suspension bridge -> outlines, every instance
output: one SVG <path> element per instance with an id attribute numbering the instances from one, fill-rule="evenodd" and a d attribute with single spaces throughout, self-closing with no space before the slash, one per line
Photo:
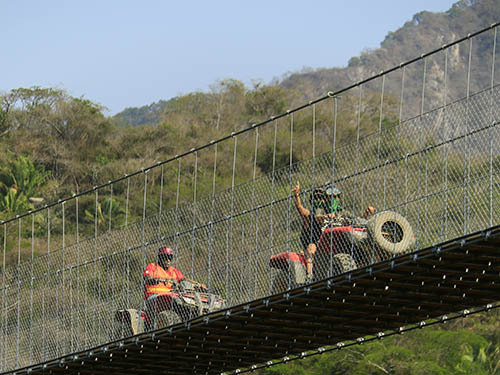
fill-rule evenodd
<path id="1" fill-rule="evenodd" d="M 2 222 L 3 260 L 0 294 L 0 372 L 4 374 L 72 373 L 76 374 L 153 373 L 236 374 L 366 342 L 499 307 L 500 277 L 500 96 L 497 42 L 497 24 L 319 99 L 142 170 Z M 342 191 L 342 205 L 348 222 L 326 224 L 322 231 L 330 234 L 314 257 L 314 278 L 306 278 L 300 220 L 292 190 L 300 180 L 300 198 L 307 203 L 313 190 L 333 184 Z M 157 249 L 165 244 L 174 249 L 174 265 L 190 278 L 204 284 L 202 292 L 193 287 L 177 293 L 176 297 L 192 308 L 171 307 L 164 320 L 143 318 L 151 310 L 144 298 L 144 268 L 156 260 Z M 390 245 L 377 244 L 375 218 L 386 217 L 378 230 Z M 6 253 L 18 249 L 17 263 L 6 265 Z M 360 218 L 367 204 L 377 208 L 373 217 Z M 21 258 L 21 248 L 31 247 L 31 259 Z M 310 139 L 297 138 L 297 129 L 307 129 Z M 348 239 L 331 235 L 342 227 Z M 340 129 L 350 129 L 350 137 L 342 139 Z M 356 231 L 367 236 L 358 239 Z"/>

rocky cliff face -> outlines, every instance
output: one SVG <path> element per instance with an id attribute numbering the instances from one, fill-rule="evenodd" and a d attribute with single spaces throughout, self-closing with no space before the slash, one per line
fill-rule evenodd
<path id="1" fill-rule="evenodd" d="M 351 58 L 347 67 L 320 69 L 311 72 L 291 74 L 280 83 L 283 87 L 295 90 L 298 94 L 297 102 L 302 102 L 348 86 L 405 62 L 481 29 L 485 28 L 500 20 L 500 0 L 461 0 L 456 3 L 445 13 L 422 12 L 415 15 L 412 20 L 396 31 L 388 34 L 378 49 L 363 52 L 360 56 Z M 403 100 L 407 103 L 405 117 L 411 117 L 435 107 L 442 103 L 449 103 L 466 95 L 469 55 L 471 49 L 471 67 L 469 83 L 469 93 L 477 92 L 491 85 L 491 67 L 494 38 L 494 30 L 492 30 L 473 40 L 472 47 L 467 41 L 434 55 L 407 68 L 405 72 L 405 92 Z M 386 94 L 400 97 L 402 72 L 394 72 L 387 76 L 384 83 Z M 380 91 L 381 83 L 373 82 L 370 88 Z M 496 56 L 496 65 L 500 64 L 500 56 Z M 422 86 L 424 71 L 425 73 L 425 87 Z M 498 83 L 496 77 L 493 83 Z"/>

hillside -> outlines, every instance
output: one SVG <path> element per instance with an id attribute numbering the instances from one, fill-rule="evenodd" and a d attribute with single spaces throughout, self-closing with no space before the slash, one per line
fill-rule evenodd
<path id="1" fill-rule="evenodd" d="M 377 49 L 364 51 L 360 56 L 355 56 L 350 59 L 347 67 L 322 68 L 312 72 L 291 74 L 279 84 L 283 87 L 292 89 L 301 94 L 304 100 L 309 100 L 323 94 L 328 91 L 335 91 L 388 69 L 442 46 L 492 24 L 500 20 L 500 0 L 461 0 L 455 3 L 446 13 L 435 13 L 424 11 L 414 15 L 411 21 L 406 22 L 403 26 L 394 32 L 389 33 Z M 492 40 L 483 40 L 478 46 L 473 46 L 474 54 L 485 60 L 490 60 Z M 455 61 L 449 60 L 459 65 L 463 69 L 468 60 L 468 53 L 466 49 L 456 50 L 457 56 Z M 429 82 L 443 76 L 444 65 L 434 64 L 435 68 L 426 78 Z M 458 90 L 462 88 L 456 85 L 450 90 Z M 487 85 L 488 77 L 481 83 Z M 450 77 L 450 82 L 455 81 Z"/>
<path id="2" fill-rule="evenodd" d="M 459 0 L 447 12 L 435 13 L 424 11 L 414 15 L 411 21 L 406 22 L 401 28 L 388 34 L 377 49 L 364 51 L 361 55 L 352 57 L 346 67 L 319 68 L 314 71 L 291 73 L 278 83 L 279 87 L 293 92 L 293 103 L 297 105 L 323 95 L 327 92 L 338 90 L 409 60 L 467 35 L 500 20 L 500 0 Z M 167 110 L 168 100 L 137 108 L 128 108 L 116 115 L 123 123 L 131 125 L 141 125 L 147 123 L 158 123 Z M 459 77 L 463 73 L 468 60 L 468 52 L 465 48 L 456 51 L 456 58 L 451 61 L 456 65 L 450 67 L 451 97 L 458 96 L 452 94 L 464 91 L 463 80 Z M 473 53 L 481 59 L 488 60 L 491 49 L 491 40 L 484 40 L 478 45 L 473 46 Z M 434 62 L 426 77 L 431 87 L 433 81 L 438 82 L 443 76 L 444 65 Z M 388 83 L 387 90 L 399 91 L 400 82 Z M 489 85 L 488 77 L 481 81 L 475 83 L 477 89 Z M 414 97 L 422 94 L 414 91 L 407 98 L 410 103 Z M 421 79 L 420 71 L 408 79 Z M 407 87 L 417 86 L 408 81 Z M 439 100 L 436 93 L 434 100 Z M 451 72 L 453 67 L 456 73 Z"/>

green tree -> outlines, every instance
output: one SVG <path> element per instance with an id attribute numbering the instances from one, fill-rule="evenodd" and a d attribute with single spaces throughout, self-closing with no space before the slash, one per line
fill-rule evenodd
<path id="1" fill-rule="evenodd" d="M 30 200 L 37 197 L 34 195 L 40 196 L 41 189 L 51 174 L 42 167 L 36 166 L 30 158 L 23 156 L 18 156 L 17 159 L 11 160 L 6 167 L 0 169 L 0 210 L 5 212 L 7 215 L 12 214 L 20 214 L 34 207 Z"/>
<path id="2" fill-rule="evenodd" d="M 112 228 L 118 228 L 124 224 L 125 216 L 125 209 L 121 203 L 117 200 L 109 197 L 100 202 L 97 202 L 97 205 L 94 204 L 89 206 L 88 208 L 84 210 L 85 218 L 85 222 L 90 223 L 95 225 L 96 219 L 98 228 L 109 228 L 110 224 Z"/>

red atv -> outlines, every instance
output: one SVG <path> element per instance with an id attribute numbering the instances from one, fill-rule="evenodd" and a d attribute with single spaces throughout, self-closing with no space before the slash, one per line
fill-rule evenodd
<path id="1" fill-rule="evenodd" d="M 415 242 L 415 237 L 410 224 L 402 215 L 391 211 L 385 211 L 373 215 L 368 219 L 358 218 L 343 214 L 338 216 L 331 222 L 325 223 L 322 229 L 322 233 L 317 245 L 317 250 L 314 257 L 313 273 L 315 280 L 320 280 L 386 259 L 392 256 L 401 254 L 410 250 Z M 292 252 L 282 252 L 271 257 L 270 262 L 272 282 L 272 292 L 277 293 L 308 283 L 306 268 L 306 259 L 302 250 L 300 253 Z"/>
<path id="2" fill-rule="evenodd" d="M 225 308 L 226 302 L 225 300 L 219 296 L 208 292 L 208 290 L 196 283 L 187 280 L 183 280 L 175 285 L 171 292 L 159 295 L 152 304 L 147 303 L 144 311 L 139 309 L 128 309 L 118 310 L 115 314 L 115 321 L 118 323 L 116 327 L 116 337 L 127 337 L 155 329 L 169 326 L 208 313 Z"/>

